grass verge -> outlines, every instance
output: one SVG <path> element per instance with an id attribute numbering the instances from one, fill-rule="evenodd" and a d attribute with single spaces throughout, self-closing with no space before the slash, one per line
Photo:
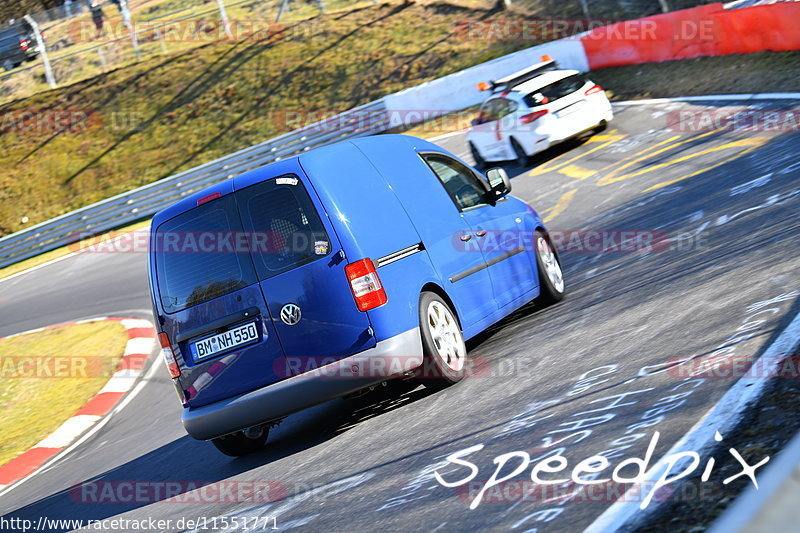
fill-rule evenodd
<path id="1" fill-rule="evenodd" d="M 766 52 L 716 57 L 704 57 L 687 60 L 609 68 L 591 72 L 591 79 L 608 90 L 613 100 L 621 100 L 716 94 L 730 94 L 784 92 L 800 92 L 800 51 L 790 52 Z"/>
<path id="2" fill-rule="evenodd" d="M 90 323 L 64 326 L 0 340 L 0 407 L 5 415 L 0 419 L 0 465 L 4 464 L 20 453 L 26 451 L 54 431 L 100 390 L 109 379 L 124 351 L 127 339 L 124 327 L 116 321 L 100 321 Z"/>
<path id="3" fill-rule="evenodd" d="M 460 21 L 510 16 L 485 9 L 474 9 L 443 3 L 420 5 L 391 0 L 384 3 L 329 13 L 294 23 L 288 22 L 282 30 L 261 40 L 217 41 L 187 50 L 150 58 L 139 63 L 0 107 L 6 122 L 0 132 L 0 234 L 10 233 L 85 205 L 152 182 L 257 143 L 300 126 L 394 92 L 535 44 L 528 42 L 484 42 L 464 38 Z M 29 111 L 48 113 L 69 110 L 71 119 L 57 128 L 21 120 Z"/>

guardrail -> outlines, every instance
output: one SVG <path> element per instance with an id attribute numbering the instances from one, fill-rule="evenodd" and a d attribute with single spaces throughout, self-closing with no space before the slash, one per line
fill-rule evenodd
<path id="1" fill-rule="evenodd" d="M 390 128 L 385 102 L 381 99 L 352 109 L 334 117 L 317 122 L 197 167 L 60 216 L 0 239 L 0 268 L 4 267 L 54 249 L 73 244 L 89 234 L 97 234 L 150 216 L 187 195 L 215 183 L 267 164 L 326 144 L 385 131 Z"/>

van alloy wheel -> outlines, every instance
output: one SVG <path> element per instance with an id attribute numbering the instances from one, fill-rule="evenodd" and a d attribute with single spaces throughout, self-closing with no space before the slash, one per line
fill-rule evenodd
<path id="1" fill-rule="evenodd" d="M 428 307 L 428 325 L 435 347 L 441 360 L 454 372 L 460 372 L 464 365 L 466 350 L 459 326 L 448 308 L 438 301 L 432 301 Z"/>
<path id="2" fill-rule="evenodd" d="M 417 380 L 426 386 L 437 389 L 451 385 L 463 379 L 467 371 L 467 351 L 460 325 L 455 313 L 448 303 L 438 294 L 431 292 L 423 292 L 420 297 L 419 308 L 420 334 L 422 342 L 424 359 L 422 367 L 416 371 Z"/>
<path id="3" fill-rule="evenodd" d="M 551 241 L 545 232 L 541 230 L 537 230 L 535 239 L 536 247 L 535 253 L 539 282 L 539 295 L 536 299 L 537 305 L 544 306 L 560 301 L 564 298 L 565 290 L 565 284 L 562 270 L 558 256 L 553 246 Z"/>
<path id="4" fill-rule="evenodd" d="M 545 269 L 545 273 L 555 289 L 559 292 L 564 292 L 564 284 L 563 275 L 559 264 L 552 249 L 548 243 L 543 237 L 539 236 L 537 240 L 537 252 L 541 258 Z"/>

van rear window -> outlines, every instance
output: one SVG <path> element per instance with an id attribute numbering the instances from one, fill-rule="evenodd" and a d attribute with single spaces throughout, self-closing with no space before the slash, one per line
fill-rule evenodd
<path id="1" fill-rule="evenodd" d="M 156 262 L 156 273 L 162 305 L 167 313 L 173 313 L 245 287 L 258 281 L 248 251 L 248 243 L 242 239 L 244 235 L 233 195 L 227 195 L 179 215 L 160 225 L 155 236 Z"/>
<path id="2" fill-rule="evenodd" d="M 319 215 L 301 181 L 295 176 L 287 175 L 250 186 L 236 193 L 245 229 L 250 234 L 263 237 L 254 241 L 252 257 L 259 279 L 266 279 L 315 260 L 328 254 L 330 250 L 329 239 Z"/>

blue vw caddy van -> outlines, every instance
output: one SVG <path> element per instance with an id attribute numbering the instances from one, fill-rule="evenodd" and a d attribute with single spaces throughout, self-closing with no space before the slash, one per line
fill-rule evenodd
<path id="1" fill-rule="evenodd" d="M 421 376 L 427 384 L 449 384 L 461 380 L 469 367 L 464 342 L 537 297 L 546 304 L 563 298 L 564 284 L 558 257 L 538 214 L 525 203 L 509 195 L 510 182 L 503 169 L 492 169 L 483 175 L 433 143 L 403 135 L 378 135 L 334 144 L 256 169 L 205 189 L 156 214 L 151 227 L 149 265 L 151 291 L 163 355 L 183 405 L 183 425 L 193 438 L 212 441 L 224 454 L 235 456 L 253 452 L 265 444 L 269 428 L 293 412 L 378 385 L 391 378 Z"/>

